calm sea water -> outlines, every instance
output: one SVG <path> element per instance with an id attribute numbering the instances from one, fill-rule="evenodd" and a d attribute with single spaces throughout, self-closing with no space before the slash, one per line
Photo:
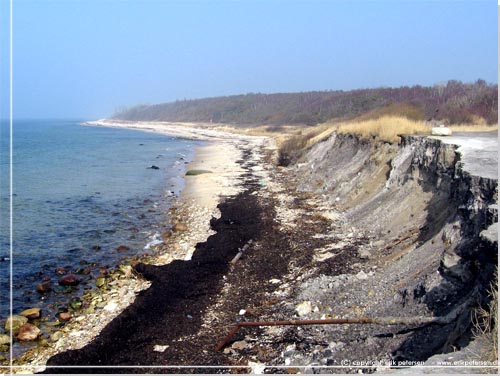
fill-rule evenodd
<path id="1" fill-rule="evenodd" d="M 58 308 L 55 302 L 69 300 L 58 288 L 56 268 L 64 267 L 67 272 L 75 272 L 80 268 L 91 267 L 93 274 L 81 278 L 94 279 L 100 268 L 116 266 L 123 258 L 148 252 L 148 244 L 155 241 L 165 229 L 166 215 L 169 205 L 182 188 L 185 165 L 192 157 L 199 142 L 132 130 L 82 126 L 79 121 L 25 121 L 14 121 L 13 142 L 13 270 L 14 312 L 33 307 L 41 307 L 47 315 Z M 8 123 L 2 122 L 0 132 L 0 261 L 0 321 L 9 314 L 9 154 Z M 51 280 L 54 291 L 42 296 L 35 289 L 43 278 Z M 116 251 L 121 244 L 129 247 L 130 251 Z"/>

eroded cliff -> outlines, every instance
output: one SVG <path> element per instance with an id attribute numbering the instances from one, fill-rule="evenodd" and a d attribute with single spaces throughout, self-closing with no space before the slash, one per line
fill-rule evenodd
<path id="1" fill-rule="evenodd" d="M 484 170 L 484 174 L 463 164 L 465 154 L 458 146 L 436 138 L 416 136 L 402 136 L 400 146 L 333 134 L 330 138 L 312 147 L 293 168 L 299 189 L 319 194 L 343 213 L 339 219 L 343 223 L 342 230 L 336 229 L 337 239 L 333 236 L 331 256 L 323 261 L 333 266 L 336 262 L 342 262 L 344 252 L 357 252 L 356 267 L 351 272 L 340 275 L 321 266 L 322 273 L 302 285 L 296 301 L 311 301 L 313 307 L 330 306 L 334 315 L 420 317 L 443 316 L 453 313 L 456 317 L 446 326 L 432 325 L 383 334 L 381 328 L 351 328 L 330 327 L 321 329 L 323 338 L 339 338 L 343 344 L 334 354 L 336 359 L 368 359 L 424 360 L 436 353 L 447 352 L 466 346 L 470 340 L 471 320 L 471 308 L 487 304 L 489 284 L 493 281 L 497 260 L 497 247 L 495 236 L 497 209 L 497 173 Z M 342 231 L 358 241 L 348 250 L 334 246 Z M 471 142 L 486 135 L 466 135 Z M 482 236 L 489 227 L 490 238 Z"/>

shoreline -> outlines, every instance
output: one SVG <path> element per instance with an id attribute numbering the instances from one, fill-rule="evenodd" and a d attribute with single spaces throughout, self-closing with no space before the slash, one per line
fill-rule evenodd
<path id="1" fill-rule="evenodd" d="M 173 124 L 113 122 L 101 121 L 87 122 L 82 125 L 124 128 L 152 132 L 182 138 L 207 141 L 206 144 L 196 147 L 194 158 L 186 167 L 186 171 L 204 169 L 211 173 L 184 177 L 184 187 L 168 211 L 168 225 L 173 229 L 163 234 L 163 242 L 153 246 L 155 255 L 139 257 L 138 262 L 159 266 L 166 265 L 175 260 L 189 260 L 194 252 L 196 244 L 204 241 L 215 232 L 210 229 L 210 219 L 220 217 L 220 212 L 217 207 L 223 198 L 235 196 L 243 190 L 239 183 L 243 171 L 237 161 L 243 157 L 242 144 L 263 144 L 264 137 L 237 135 L 212 129 L 196 128 L 188 124 Z M 6 366 L 0 366 L 0 373 L 27 373 L 42 372 L 46 367 L 46 363 L 49 358 L 63 351 L 82 348 L 96 338 L 108 324 L 134 302 L 137 295 L 151 286 L 151 282 L 133 274 L 132 269 L 134 265 L 117 265 L 116 269 L 121 275 L 109 283 L 110 291 L 96 291 L 102 309 L 92 313 L 80 313 L 74 316 L 54 333 L 61 332 L 54 340 L 50 338 L 44 347 L 38 346 L 28 350 L 18 357 L 13 359 L 13 368 Z"/>
<path id="2" fill-rule="evenodd" d="M 232 183 L 246 188 L 237 195 L 221 201 L 219 218 L 211 217 L 211 226 L 216 232 L 203 243 L 198 243 L 190 261 L 185 261 L 189 246 L 182 237 L 187 237 L 191 226 L 168 235 L 164 250 L 174 254 L 157 265 L 141 263 L 133 268 L 151 281 L 151 287 L 138 295 L 136 301 L 82 350 L 72 351 L 62 341 L 61 353 L 48 360 L 47 373 L 71 373 L 74 366 L 86 366 L 85 373 L 100 373 L 97 364 L 105 364 L 119 374 L 121 365 L 129 365 L 148 373 L 151 367 L 162 367 L 168 372 L 205 372 L 237 366 L 247 371 L 259 369 L 274 372 L 281 367 L 305 367 L 306 373 L 325 369 L 346 359 L 358 362 L 364 359 L 386 360 L 395 353 L 413 360 L 426 359 L 437 352 L 428 350 L 422 343 L 447 341 L 446 331 L 439 334 L 431 327 L 414 328 L 413 324 L 402 323 L 394 329 L 383 329 L 391 335 L 380 337 L 380 327 L 325 326 L 321 331 L 311 327 L 287 329 L 274 326 L 242 331 L 220 353 L 215 347 L 227 333 L 230 325 L 243 320 L 270 322 L 280 320 L 371 317 L 389 317 L 439 319 L 449 317 L 448 307 L 431 312 L 425 302 L 418 300 L 400 300 L 401 287 L 412 290 L 422 285 L 422 278 L 434 277 L 446 254 L 442 253 L 443 236 L 449 236 L 451 218 L 467 228 L 476 225 L 478 210 L 489 204 L 492 211 L 498 208 L 490 203 L 491 194 L 496 203 L 495 188 L 498 182 L 487 179 L 470 179 L 456 159 L 459 151 L 431 138 L 411 137 L 393 150 L 335 136 L 327 142 L 318 145 L 307 154 L 307 162 L 288 169 L 275 168 L 269 145 L 262 142 L 260 149 L 245 138 L 233 144 L 241 157 L 236 161 L 244 170 L 242 175 L 233 170 Z M 448 168 L 458 166 L 458 174 L 452 179 L 467 183 L 460 190 L 477 190 L 474 204 L 468 208 L 467 217 L 456 217 L 454 196 L 441 185 L 423 187 L 410 176 L 429 172 L 428 160 L 418 160 L 415 167 L 401 164 L 402 157 L 408 158 L 408 145 L 413 147 L 414 156 L 427 155 L 430 146 L 435 147 L 440 160 L 429 170 L 438 177 L 442 174 L 441 164 Z M 429 195 L 443 199 L 451 214 L 444 225 L 424 243 L 416 242 L 421 231 L 427 231 L 426 208 L 435 206 Z M 191 201 L 182 194 L 178 206 L 172 212 L 172 225 L 182 221 L 190 224 Z M 193 176 L 204 189 L 217 175 L 212 173 Z M 340 181 L 325 191 L 324 180 L 329 178 L 333 166 L 337 167 L 335 175 Z M 356 200 L 357 187 L 373 189 L 377 194 L 362 190 L 363 201 Z M 345 152 L 365 155 L 350 165 L 353 159 L 345 157 Z M 213 143 L 224 156 L 222 168 L 229 159 L 220 143 Z M 378 164 L 367 169 L 364 158 L 376 159 Z M 475 250 L 488 249 L 497 245 L 481 242 Z M 463 355 L 472 348 L 465 343 L 459 346 Z M 453 243 L 470 245 L 465 238 L 458 238 Z M 207 163 L 199 153 L 192 162 Z M 459 311 L 464 307 L 461 300 L 453 301 Z M 190 167 L 203 169 L 204 165 L 190 164 Z M 434 357 L 425 364 L 436 366 Z M 389 206 L 392 210 L 385 214 L 380 211 Z M 425 257 L 415 258 L 415 249 Z M 388 182 L 386 166 L 391 168 Z M 367 207 L 373 201 L 377 206 Z M 373 179 L 380 174 L 385 178 Z"/>

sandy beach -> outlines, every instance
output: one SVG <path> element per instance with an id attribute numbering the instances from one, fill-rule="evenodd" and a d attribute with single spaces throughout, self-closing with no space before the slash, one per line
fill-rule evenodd
<path id="1" fill-rule="evenodd" d="M 238 135 L 202 127 L 195 127 L 191 124 L 180 124 L 149 122 L 134 123 L 100 120 L 83 124 L 85 125 L 133 129 L 184 138 L 207 141 L 204 145 L 197 147 L 194 160 L 187 165 L 186 171 L 203 169 L 206 173 L 185 176 L 185 188 L 169 212 L 168 217 L 172 230 L 163 235 L 163 242 L 155 245 L 157 252 L 156 256 L 139 260 L 157 266 L 168 264 L 175 260 L 190 260 L 197 244 L 206 241 L 214 232 L 210 227 L 210 219 L 220 217 L 220 212 L 217 207 L 223 198 L 233 197 L 243 190 L 241 183 L 244 171 L 238 161 L 242 159 L 244 152 L 250 150 L 256 151 L 265 144 L 270 146 L 271 141 L 264 137 Z M 44 346 L 29 350 L 19 358 L 14 360 L 14 373 L 25 373 L 40 372 L 44 370 L 47 359 L 62 351 L 81 348 L 90 342 L 116 317 L 135 300 L 138 293 L 147 289 L 151 286 L 150 282 L 133 273 L 130 266 L 121 265 L 122 276 L 111 282 L 109 291 L 98 291 L 98 297 L 102 308 L 93 313 L 75 316 L 63 326 L 58 328 Z M 2 368 L 2 374 L 10 371 L 6 368 Z"/>

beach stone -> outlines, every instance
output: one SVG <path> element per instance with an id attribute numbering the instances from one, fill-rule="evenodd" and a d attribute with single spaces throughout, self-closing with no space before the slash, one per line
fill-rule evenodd
<path id="1" fill-rule="evenodd" d="M 182 223 L 179 222 L 174 225 L 172 229 L 175 233 L 176 232 L 186 231 L 188 228 L 186 224 Z"/>
<path id="2" fill-rule="evenodd" d="M 43 323 L 47 326 L 52 327 L 54 327 L 60 325 L 60 321 L 58 320 L 54 321 L 48 322 Z"/>
<path id="3" fill-rule="evenodd" d="M 74 286 L 79 284 L 80 282 L 81 281 L 77 279 L 77 277 L 72 274 L 70 274 L 63 277 L 59 280 L 59 284 L 63 286 Z"/>
<path id="4" fill-rule="evenodd" d="M 150 169 L 159 170 L 160 168 L 158 166 L 154 165 L 153 164 L 150 168 Z"/>
<path id="5" fill-rule="evenodd" d="M 59 319 L 63 321 L 69 321 L 67 320 L 71 319 L 72 315 L 70 312 L 62 312 L 60 313 L 59 314 Z"/>
<path id="6" fill-rule="evenodd" d="M 235 341 L 231 346 L 232 349 L 239 350 L 243 350 L 248 348 L 249 346 L 249 344 L 245 341 Z"/>
<path id="7" fill-rule="evenodd" d="M 53 333 L 52 333 L 50 337 L 50 340 L 54 342 L 56 342 L 64 336 L 64 333 L 61 331 L 57 331 Z"/>
<path id="8" fill-rule="evenodd" d="M 172 236 L 172 232 L 170 231 L 166 231 L 168 232 L 164 232 L 162 235 L 162 238 L 165 239 L 170 238 Z"/>
<path id="9" fill-rule="evenodd" d="M 78 299 L 75 299 L 71 301 L 69 305 L 73 310 L 80 310 L 82 307 L 83 303 L 82 301 Z"/>
<path id="10" fill-rule="evenodd" d="M 154 345 L 153 351 L 158 352 L 163 352 L 170 346 L 168 345 Z"/>
<path id="11" fill-rule="evenodd" d="M 124 276 L 128 278 L 132 277 L 133 273 L 132 272 L 132 266 L 130 265 L 121 265 L 120 264 L 119 269 L 123 274 Z"/>
<path id="12" fill-rule="evenodd" d="M 5 334 L 0 334 L 0 345 L 3 345 L 10 344 L 10 336 Z"/>
<path id="13" fill-rule="evenodd" d="M 359 280 L 365 280 L 369 277 L 368 276 L 364 271 L 360 271 L 360 272 L 356 274 L 356 278 Z"/>
<path id="14" fill-rule="evenodd" d="M 371 253 L 368 249 L 364 248 L 360 248 L 362 249 L 358 249 L 358 254 L 360 258 L 365 259 L 369 258 L 371 257 Z"/>
<path id="15" fill-rule="evenodd" d="M 91 273 L 91 269 L 87 267 L 87 268 L 80 269 L 76 272 L 79 274 L 85 275 L 89 275 Z"/>
<path id="16" fill-rule="evenodd" d="M 118 246 L 116 250 L 120 252 L 125 251 L 129 251 L 130 249 L 130 247 L 123 245 L 119 245 L 121 246 Z"/>
<path id="17" fill-rule="evenodd" d="M 103 308 L 103 310 L 110 312 L 113 312 L 117 310 L 118 308 L 118 304 L 115 302 L 108 302 Z"/>
<path id="18" fill-rule="evenodd" d="M 26 323 L 19 328 L 19 332 L 16 338 L 21 341 L 33 341 L 37 339 L 41 332 L 39 328 L 32 324 L 28 323 Z"/>
<path id="19" fill-rule="evenodd" d="M 29 319 L 35 319 L 40 317 L 41 315 L 41 309 L 39 308 L 29 308 L 31 309 L 27 309 L 21 312 L 20 315 L 25 317 Z"/>
<path id="20" fill-rule="evenodd" d="M 37 285 L 36 291 L 42 294 L 48 292 L 52 290 L 51 285 L 51 284 L 48 280 Z"/>
<path id="21" fill-rule="evenodd" d="M 95 284 L 97 287 L 101 287 L 105 285 L 106 283 L 106 281 L 104 277 L 99 277 L 98 279 L 97 277 Z"/>
<path id="22" fill-rule="evenodd" d="M 57 267 L 55 271 L 56 274 L 59 275 L 65 275 L 66 273 L 66 269 L 63 267 Z"/>
<path id="23" fill-rule="evenodd" d="M 12 329 L 15 331 L 28 322 L 28 318 L 25 317 L 20 315 L 15 315 L 8 317 L 5 323 L 5 329 L 6 331 L 10 331 L 12 325 Z"/>
<path id="24" fill-rule="evenodd" d="M 304 316 L 312 312 L 312 305 L 310 301 L 304 301 L 296 306 L 296 310 L 299 316 Z"/>

